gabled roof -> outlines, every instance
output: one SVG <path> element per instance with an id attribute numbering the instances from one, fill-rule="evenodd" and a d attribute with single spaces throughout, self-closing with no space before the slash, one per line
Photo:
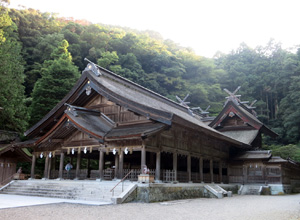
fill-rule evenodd
<path id="1" fill-rule="evenodd" d="M 269 160 L 272 156 L 272 155 L 270 150 L 266 150 L 268 151 L 247 151 L 242 153 L 238 155 L 234 158 L 232 159 L 235 160 L 253 160 L 258 159 Z"/>
<path id="2" fill-rule="evenodd" d="M 9 144 L 7 145 L 0 145 L 0 157 L 4 155 L 9 152 L 13 152 L 16 157 L 18 157 L 18 161 L 21 162 L 31 162 L 31 156 L 32 156 L 30 152 L 29 152 L 27 148 L 20 148 L 13 146 L 15 145 Z"/>
<path id="3" fill-rule="evenodd" d="M 298 168 L 300 167 L 300 163 L 292 160 L 288 158 L 289 159 L 284 159 L 278 156 L 272 156 L 272 151 L 270 150 L 260 150 L 256 151 L 246 151 L 241 153 L 232 159 L 235 160 L 239 160 L 237 161 L 243 160 L 241 161 L 254 160 L 263 160 L 268 163 L 274 164 L 283 163 L 290 164 L 298 167 Z"/>
<path id="4" fill-rule="evenodd" d="M 152 122 L 144 124 L 139 124 L 131 125 L 130 127 L 126 126 L 117 126 L 115 122 L 114 122 L 101 112 L 80 107 L 70 106 L 65 110 L 65 113 L 52 129 L 34 143 L 34 145 L 41 147 L 51 147 L 57 144 L 56 140 L 60 140 L 70 136 L 76 129 L 94 138 L 100 142 L 98 143 L 104 143 L 104 141 L 108 141 L 121 138 L 125 139 L 140 138 L 144 136 L 153 134 L 165 128 L 167 126 L 164 124 L 159 122 L 155 123 Z"/>
<path id="5" fill-rule="evenodd" d="M 278 135 L 266 126 L 260 121 L 258 119 L 255 115 L 252 114 L 251 109 L 249 109 L 241 103 L 237 103 L 229 99 L 225 106 L 219 114 L 209 125 L 209 126 L 213 128 L 217 128 L 221 122 L 227 118 L 232 113 L 244 121 L 244 122 L 252 127 L 252 129 L 258 130 L 272 137 L 277 137 Z M 237 134 L 239 131 L 233 127 L 232 126 L 232 130 L 235 130 Z"/>
<path id="6" fill-rule="evenodd" d="M 239 130 L 235 130 L 233 131 L 227 131 L 221 132 L 224 134 L 230 137 L 246 144 L 251 144 L 257 136 L 259 132 L 258 130 L 243 130 L 237 131 Z"/>
<path id="7" fill-rule="evenodd" d="M 289 158 L 285 159 L 282 158 L 278 156 L 272 156 L 272 158 L 267 162 L 270 163 L 287 163 L 300 167 L 300 163 L 293 160 Z"/>
<path id="8" fill-rule="evenodd" d="M 195 117 L 191 115 L 186 107 L 182 106 L 175 102 L 154 92 L 115 74 L 101 67 L 96 66 L 97 70 L 101 75 L 93 73 L 91 69 L 87 68 L 84 70 L 81 77 L 73 88 L 59 104 L 55 107 L 40 121 L 26 132 L 25 135 L 32 138 L 40 135 L 40 131 L 48 132 L 55 124 L 55 120 L 62 117 L 66 108 L 65 103 L 73 105 L 81 106 L 93 97 L 97 93 L 105 97 L 109 100 L 134 112 L 154 121 L 167 125 L 171 125 L 173 123 L 179 123 L 215 137 L 229 142 L 238 146 L 245 146 L 245 144 L 226 136 L 203 123 L 199 117 Z M 87 87 L 91 88 L 92 93 L 88 96 L 85 94 Z"/>

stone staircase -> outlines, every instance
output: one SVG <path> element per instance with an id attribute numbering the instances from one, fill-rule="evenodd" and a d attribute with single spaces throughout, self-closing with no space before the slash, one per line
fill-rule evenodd
<path id="1" fill-rule="evenodd" d="M 241 195 L 261 195 L 262 189 L 263 186 L 259 185 L 242 185 L 238 193 Z"/>
<path id="2" fill-rule="evenodd" d="M 228 197 L 232 197 L 232 193 L 231 191 L 227 191 L 223 189 L 223 188 L 218 185 L 214 184 L 210 184 L 212 185 L 206 185 L 204 186 L 206 190 L 207 190 L 217 197 L 218 198 L 222 198 L 226 196 Z"/>
<path id="3" fill-rule="evenodd" d="M 0 194 L 8 194 L 28 196 L 34 196 L 47 197 L 67 199 L 96 201 L 111 202 L 111 198 L 113 197 L 111 190 L 119 181 L 100 181 L 102 182 L 92 181 L 58 180 L 18 180 L 10 182 L 7 186 L 0 189 Z M 114 196 L 119 196 L 122 192 L 122 183 L 115 188 L 114 192 Z M 124 190 L 132 183 L 128 181 L 124 181 Z"/>

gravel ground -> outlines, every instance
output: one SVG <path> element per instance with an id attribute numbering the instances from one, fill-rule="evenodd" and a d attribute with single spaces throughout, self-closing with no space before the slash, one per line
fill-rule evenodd
<path id="1" fill-rule="evenodd" d="M 219 220 L 270 220 L 300 220 L 300 194 L 295 195 L 271 196 L 239 196 L 235 195 L 231 198 L 215 199 L 207 199 L 203 198 L 199 199 L 184 200 L 180 200 L 158 203 L 145 204 L 143 203 L 133 203 L 118 205 L 94 206 L 71 204 L 58 204 L 44 205 L 16 208 L 0 209 L 0 220 L 29 220 L 33 219 L 37 220 L 44 219 L 70 219 L 74 220 L 93 219 L 140 220 L 170 219 L 175 220 L 208 219 Z"/>

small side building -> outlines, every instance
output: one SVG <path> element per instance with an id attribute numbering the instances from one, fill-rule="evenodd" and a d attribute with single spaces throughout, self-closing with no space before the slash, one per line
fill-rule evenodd
<path id="1" fill-rule="evenodd" d="M 271 185 L 271 192 L 275 194 L 279 192 L 290 192 L 298 186 L 300 186 L 300 164 L 289 159 L 284 159 L 279 157 L 273 156 L 271 151 L 261 150 L 262 140 L 262 135 L 266 135 L 274 138 L 278 135 L 266 126 L 258 119 L 254 110 L 253 104 L 248 105 L 241 101 L 235 93 L 231 93 L 227 90 L 230 96 L 228 97 L 223 109 L 215 119 L 210 122 L 209 126 L 210 126 L 223 134 L 239 141 L 245 144 L 251 145 L 251 150 L 234 149 L 235 151 L 231 153 L 231 158 L 228 167 L 228 173 L 229 183 L 250 184 L 254 184 Z"/>
<path id="2" fill-rule="evenodd" d="M 13 145 L 13 142 L 18 138 L 18 134 L 16 132 L 12 132 L 0 130 L 0 185 L 1 185 L 10 180 L 12 176 L 16 173 L 17 167 L 17 163 L 20 162 L 31 162 L 31 154 L 28 150 L 27 148 L 20 148 L 16 146 Z"/>

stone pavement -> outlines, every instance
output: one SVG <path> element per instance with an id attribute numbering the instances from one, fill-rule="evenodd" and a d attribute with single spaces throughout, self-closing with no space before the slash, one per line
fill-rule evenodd
<path id="1" fill-rule="evenodd" d="M 51 204 L 62 203 L 85 204 L 83 205 L 98 205 L 96 206 L 104 205 L 108 205 L 113 203 L 107 202 L 94 201 L 80 200 L 62 199 L 56 198 L 38 197 L 28 196 L 10 195 L 4 194 L 0 194 L 0 209 L 11 208 L 21 207 L 39 205 Z"/>

